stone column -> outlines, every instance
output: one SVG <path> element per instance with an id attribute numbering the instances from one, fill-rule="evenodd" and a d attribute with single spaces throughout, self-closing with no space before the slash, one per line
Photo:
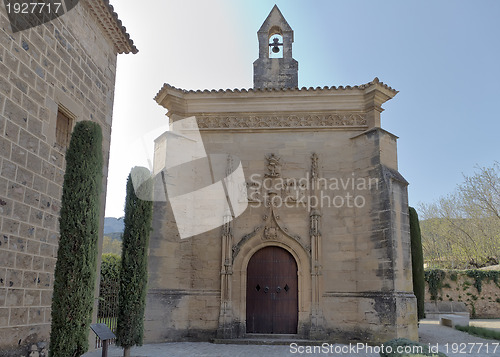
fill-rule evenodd
<path id="1" fill-rule="evenodd" d="M 231 292 L 233 268 L 232 264 L 233 260 L 232 255 L 233 238 L 232 225 L 233 218 L 229 206 L 226 213 L 224 216 L 224 223 L 222 228 L 221 261 L 221 301 L 219 317 L 219 326 L 216 337 L 226 339 L 235 337 L 232 330 L 232 324 L 233 320 L 232 311 L 232 305 Z M 226 177 L 229 177 L 232 172 L 233 172 L 231 156 L 229 154 L 228 159 L 226 173 Z"/>
<path id="2" fill-rule="evenodd" d="M 310 228 L 311 250 L 311 286 L 312 290 L 311 321 L 311 327 L 309 337 L 313 339 L 322 339 L 324 336 L 324 318 L 321 305 L 321 293 L 322 289 L 321 278 L 321 245 L 320 220 L 321 214 L 319 210 L 313 209 L 310 214 Z M 314 153 L 311 158 L 312 164 L 311 166 L 310 191 L 311 196 L 317 197 L 320 191 L 318 177 L 318 156 Z"/>
<path id="3" fill-rule="evenodd" d="M 224 216 L 224 224 L 222 230 L 222 254 L 221 277 L 221 301 L 219 319 L 219 326 L 216 337 L 225 339 L 234 337 L 232 333 L 232 318 L 231 284 L 233 271 L 232 264 L 232 244 L 233 240 L 232 231 L 232 215 L 229 213 Z"/>

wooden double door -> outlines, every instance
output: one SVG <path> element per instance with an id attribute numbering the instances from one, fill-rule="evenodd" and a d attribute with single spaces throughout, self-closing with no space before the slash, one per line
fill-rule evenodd
<path id="1" fill-rule="evenodd" d="M 283 248 L 270 246 L 257 251 L 250 259 L 247 270 L 246 321 L 247 333 L 288 334 L 296 334 L 298 321 L 298 288 L 297 265 L 293 256 Z"/>

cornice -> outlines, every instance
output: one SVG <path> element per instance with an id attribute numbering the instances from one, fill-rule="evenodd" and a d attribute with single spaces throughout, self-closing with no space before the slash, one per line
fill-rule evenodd
<path id="1" fill-rule="evenodd" d="M 362 136 L 367 136 L 372 134 L 373 133 L 377 133 L 387 135 L 391 137 L 391 138 L 395 140 L 399 139 L 399 137 L 380 127 L 374 127 L 372 128 L 371 128 L 350 138 L 351 139 L 356 139 Z"/>
<path id="2" fill-rule="evenodd" d="M 155 101 L 167 109 L 170 114 L 187 115 L 199 115 L 204 113 L 223 112 L 280 112 L 313 111 L 317 110 L 326 111 L 365 111 L 379 106 L 393 97 L 399 92 L 375 78 L 372 82 L 355 86 L 295 88 L 284 88 L 280 89 L 268 88 L 257 89 L 253 88 L 248 89 L 190 90 L 181 89 L 165 83 L 155 97 Z"/>
<path id="3" fill-rule="evenodd" d="M 395 96 L 398 92 L 398 91 L 392 88 L 375 77 L 372 81 L 365 84 L 352 86 L 329 86 L 319 87 L 271 88 L 265 88 L 219 89 L 190 90 L 178 88 L 167 83 L 164 84 L 155 97 L 155 101 L 158 101 L 163 93 L 168 90 L 173 90 L 185 94 L 198 94 L 202 93 L 207 94 L 222 94 L 233 93 L 237 94 L 242 93 L 260 93 L 279 92 L 277 93 L 286 92 L 313 92 L 336 91 L 363 90 L 371 88 L 373 90 L 378 88 L 392 94 L 391 98 Z"/>
<path id="4" fill-rule="evenodd" d="M 137 53 L 138 51 L 134 43 L 118 16 L 113 7 L 109 2 L 109 0 L 86 0 L 85 3 L 94 17 L 95 17 L 105 33 L 115 46 L 117 53 L 121 54 L 124 53 Z"/>

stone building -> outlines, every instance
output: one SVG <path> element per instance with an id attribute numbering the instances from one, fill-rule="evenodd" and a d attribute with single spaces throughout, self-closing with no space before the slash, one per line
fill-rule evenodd
<path id="1" fill-rule="evenodd" d="M 52 284 L 58 246 L 58 223 L 65 166 L 64 154 L 75 122 L 83 120 L 93 120 L 101 125 L 103 133 L 104 174 L 101 207 L 101 217 L 103 222 L 109 154 L 117 54 L 122 53 L 137 53 L 136 48 L 108 0 L 81 0 L 71 11 L 45 24 L 13 33 L 3 1 L 0 8 L 0 240 L 0 355 L 18 355 L 27 351 L 26 345 L 48 340 L 50 331 Z"/>
<path id="2" fill-rule="evenodd" d="M 149 256 L 149 289 L 147 297 L 145 335 L 148 342 L 187 339 L 232 339 L 265 334 L 291 334 L 293 338 L 379 343 L 397 337 L 417 339 L 416 300 L 412 290 L 407 192 L 407 183 L 398 171 L 396 136 L 381 128 L 382 104 L 395 96 L 398 92 L 376 79 L 363 85 L 317 88 L 298 88 L 298 65 L 292 56 L 293 31 L 276 5 L 258 31 L 259 57 L 254 63 L 254 87 L 250 89 L 199 91 L 179 89 L 165 84 L 154 100 L 167 109 L 171 127 L 189 117 L 195 117 L 206 153 L 228 155 L 226 173 L 234 172 L 238 164 L 230 158 L 238 157 L 246 180 L 238 189 L 248 206 L 242 215 L 219 215 L 218 227 L 185 239 L 177 222 L 199 203 L 186 201 L 181 213 L 175 212 L 173 202 L 155 202 L 153 225 Z M 165 170 L 165 154 L 179 149 L 168 132 L 155 141 L 155 174 Z M 162 176 L 189 180 L 197 171 L 168 170 Z M 203 224 L 203 220 L 193 216 L 190 220 L 193 228 Z M 219 204 L 212 196 L 208 211 Z"/>

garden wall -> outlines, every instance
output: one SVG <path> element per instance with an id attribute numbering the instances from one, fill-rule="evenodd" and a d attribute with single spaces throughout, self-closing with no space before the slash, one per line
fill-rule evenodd
<path id="1" fill-rule="evenodd" d="M 425 270 L 426 289 L 425 302 L 442 301 L 453 301 L 464 302 L 468 308 L 471 318 L 500 318 L 500 271 L 466 270 Z"/>

